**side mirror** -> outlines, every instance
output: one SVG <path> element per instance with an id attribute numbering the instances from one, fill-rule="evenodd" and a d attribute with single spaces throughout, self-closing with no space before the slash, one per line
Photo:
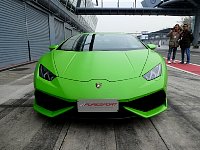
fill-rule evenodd
<path id="1" fill-rule="evenodd" d="M 147 44 L 147 47 L 152 50 L 155 50 L 156 49 L 156 45 L 154 44 Z"/>
<path id="2" fill-rule="evenodd" d="M 49 48 L 50 52 L 51 51 L 57 48 L 59 46 L 57 45 L 50 45 Z"/>

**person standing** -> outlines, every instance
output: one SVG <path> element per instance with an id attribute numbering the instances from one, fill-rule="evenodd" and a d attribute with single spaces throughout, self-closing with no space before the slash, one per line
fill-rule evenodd
<path id="1" fill-rule="evenodd" d="M 180 37 L 180 28 L 179 24 L 176 24 L 172 30 L 167 34 L 167 37 L 170 37 L 169 44 L 169 48 L 167 58 L 168 64 L 171 64 L 170 58 L 171 60 L 171 55 L 173 52 L 172 58 L 172 62 L 175 63 L 176 63 L 175 60 L 177 48 L 179 45 L 178 41 Z"/>
<path id="2" fill-rule="evenodd" d="M 181 62 L 179 63 L 184 64 L 184 60 L 185 52 L 186 52 L 187 59 L 186 64 L 189 64 L 190 62 L 190 45 L 192 42 L 194 38 L 192 32 L 191 33 L 188 29 L 188 24 L 184 24 L 183 26 L 183 30 L 180 35 L 180 40 L 179 44 L 180 42 L 181 54 Z"/>

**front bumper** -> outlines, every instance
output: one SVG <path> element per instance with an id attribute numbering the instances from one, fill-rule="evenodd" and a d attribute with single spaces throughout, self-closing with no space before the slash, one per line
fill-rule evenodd
<path id="1" fill-rule="evenodd" d="M 166 94 L 164 90 L 159 90 L 161 91 L 158 91 L 137 99 L 126 101 L 128 102 L 120 102 L 119 100 L 119 110 L 117 113 L 120 117 L 120 118 L 124 116 L 124 117 L 136 115 L 136 116 L 140 116 L 146 118 L 151 117 L 160 113 L 167 109 L 167 103 Z M 70 112 L 74 115 L 80 114 L 84 114 L 86 115 L 90 113 L 78 113 L 77 108 L 77 102 L 73 102 L 67 101 L 45 93 L 38 90 L 35 90 L 35 95 L 34 110 L 40 113 L 49 117 L 53 117 L 57 116 L 66 112 Z M 94 113 L 97 114 L 106 114 L 104 113 Z M 117 114 L 115 113 L 105 113 L 108 114 Z"/>
<path id="2" fill-rule="evenodd" d="M 119 104 L 119 112 L 114 114 L 122 113 L 128 113 L 132 115 L 138 115 L 146 118 L 154 116 L 167 109 L 166 89 L 167 83 L 167 77 L 164 72 L 160 77 L 150 81 L 146 81 L 141 75 L 141 77 L 124 80 L 114 81 L 110 81 L 103 79 L 94 79 L 87 81 L 81 81 L 57 77 L 53 81 L 48 81 L 40 77 L 36 71 L 34 80 L 35 94 L 34 110 L 45 115 L 49 117 L 53 117 L 57 116 L 66 112 L 73 112 L 72 115 L 77 112 L 77 100 L 84 99 L 89 99 L 93 100 L 98 99 L 114 99 L 118 100 Z M 95 85 L 98 83 L 102 84 L 101 88 L 97 89 Z M 80 114 L 88 114 L 84 112 L 85 113 L 77 113 Z M 102 113 L 96 113 L 99 114 L 104 114 Z M 108 114 L 113 114 L 109 112 Z"/>

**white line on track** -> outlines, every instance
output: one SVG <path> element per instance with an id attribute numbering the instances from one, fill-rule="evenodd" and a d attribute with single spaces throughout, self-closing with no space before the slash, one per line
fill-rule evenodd
<path id="1" fill-rule="evenodd" d="M 199 56 L 198 57 L 200 56 L 198 55 L 189 54 L 192 56 L 197 56 L 195 57 Z M 182 54 L 180 53 L 175 53 L 180 55 Z"/>
<path id="2" fill-rule="evenodd" d="M 11 91 L 9 95 L 6 94 L 6 96 L 3 92 L 2 94 L 0 90 L 0 93 L 1 95 L 0 104 L 2 104 L 6 102 L 8 104 L 9 104 L 14 100 L 18 99 L 23 98 L 25 94 L 30 92 L 34 90 L 33 82 L 29 84 L 24 86 L 17 87 L 17 89 Z M 7 85 L 4 85 L 6 89 L 11 90 L 9 89 L 13 88 Z"/>
<path id="3" fill-rule="evenodd" d="M 22 80 L 27 78 L 31 76 L 33 76 L 34 73 L 32 73 L 27 75 L 26 75 L 18 79 L 16 79 L 16 80 L 9 83 L 6 85 L 10 85 Z"/>
<path id="4" fill-rule="evenodd" d="M 199 55 L 193 55 L 193 54 L 190 56 L 198 56 L 199 58 Z"/>

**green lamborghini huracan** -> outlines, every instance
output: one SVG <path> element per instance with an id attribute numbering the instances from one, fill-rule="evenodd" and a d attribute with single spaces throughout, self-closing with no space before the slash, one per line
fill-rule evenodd
<path id="1" fill-rule="evenodd" d="M 157 47 L 152 44 L 144 44 L 131 34 L 121 33 L 83 33 L 72 37 L 71 37 L 59 45 L 53 45 L 49 46 L 50 52 L 41 57 L 36 66 L 34 77 L 35 98 L 34 105 L 34 110 L 48 117 L 54 117 L 64 113 L 71 115 L 80 114 L 105 114 L 103 115 L 127 114 L 135 116 L 140 116 L 146 118 L 151 117 L 160 113 L 167 109 L 167 100 L 166 96 L 167 80 L 167 71 L 165 61 L 158 53 L 153 50 Z"/>

